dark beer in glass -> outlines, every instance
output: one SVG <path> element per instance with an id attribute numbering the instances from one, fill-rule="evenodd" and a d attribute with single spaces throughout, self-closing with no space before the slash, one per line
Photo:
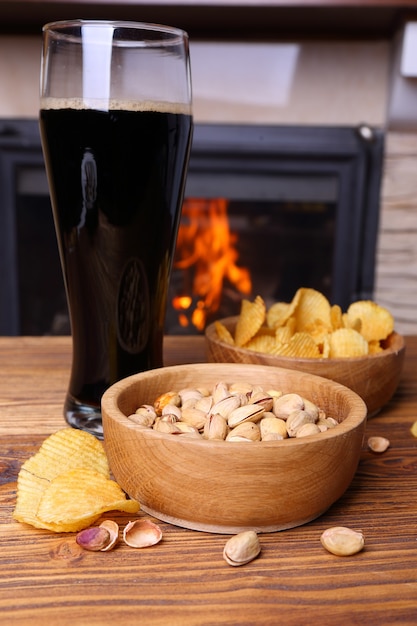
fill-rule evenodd
<path id="1" fill-rule="evenodd" d="M 173 28 L 145 24 L 74 21 L 44 26 L 44 53 L 40 118 L 41 135 L 59 249 L 70 314 L 73 349 L 71 376 L 64 408 L 65 419 L 73 426 L 102 436 L 100 405 L 101 395 L 113 382 L 136 372 L 162 366 L 162 345 L 168 287 L 179 222 L 192 134 L 191 93 L 187 35 Z"/>

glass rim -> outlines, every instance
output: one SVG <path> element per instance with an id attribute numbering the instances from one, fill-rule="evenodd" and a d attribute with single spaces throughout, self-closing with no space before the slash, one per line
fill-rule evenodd
<path id="1" fill-rule="evenodd" d="M 79 19 L 70 19 L 66 20 L 60 20 L 48 22 L 42 26 L 42 32 L 52 34 L 60 37 L 64 39 L 70 39 L 79 38 L 67 30 L 68 29 L 85 26 L 97 27 L 110 26 L 115 29 L 133 30 L 152 33 L 160 33 L 170 36 L 165 39 L 162 38 L 157 42 L 161 45 L 171 45 L 178 41 L 183 41 L 188 38 L 188 33 L 184 30 L 180 28 L 157 23 L 122 20 Z M 141 40 L 146 41 L 145 36 Z M 157 40 L 150 40 L 155 42 Z"/>

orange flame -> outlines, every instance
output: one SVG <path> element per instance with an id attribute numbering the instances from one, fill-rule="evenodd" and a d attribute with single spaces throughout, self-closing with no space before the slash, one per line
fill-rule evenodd
<path id="1" fill-rule="evenodd" d="M 186 327 L 190 321 L 200 331 L 204 329 L 208 315 L 214 313 L 219 309 L 224 281 L 228 280 L 241 294 L 250 294 L 252 286 L 249 270 L 237 266 L 238 253 L 235 247 L 238 236 L 230 231 L 227 213 L 228 204 L 227 199 L 186 199 L 183 205 L 182 218 L 178 235 L 174 267 L 181 270 L 192 270 L 193 276 L 190 293 L 175 297 L 173 301 L 174 308 L 179 311 L 179 323 Z M 197 299 L 194 310 L 190 310 L 195 297 Z"/>

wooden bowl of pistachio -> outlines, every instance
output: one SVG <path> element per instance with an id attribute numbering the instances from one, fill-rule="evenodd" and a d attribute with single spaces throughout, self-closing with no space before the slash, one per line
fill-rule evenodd
<path id="1" fill-rule="evenodd" d="M 114 477 L 127 494 L 140 502 L 142 510 L 162 520 L 190 529 L 231 534 L 250 529 L 260 532 L 278 531 L 307 523 L 325 512 L 348 488 L 357 469 L 365 428 L 367 410 L 363 400 L 351 390 L 333 381 L 303 372 L 253 364 L 208 363 L 166 367 L 134 375 L 116 383 L 101 398 L 105 448 Z"/>

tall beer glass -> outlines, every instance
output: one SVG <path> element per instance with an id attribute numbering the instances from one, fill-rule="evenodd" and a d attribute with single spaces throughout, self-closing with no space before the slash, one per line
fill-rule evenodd
<path id="1" fill-rule="evenodd" d="M 191 86 L 187 34 L 175 28 L 143 23 L 75 20 L 44 25 L 41 83 L 40 128 L 56 231 L 70 315 L 73 347 L 71 376 L 63 414 L 70 425 L 102 436 L 100 404 L 102 394 L 109 385 L 125 376 L 162 365 L 162 346 L 167 294 L 181 208 L 192 133 Z"/>

